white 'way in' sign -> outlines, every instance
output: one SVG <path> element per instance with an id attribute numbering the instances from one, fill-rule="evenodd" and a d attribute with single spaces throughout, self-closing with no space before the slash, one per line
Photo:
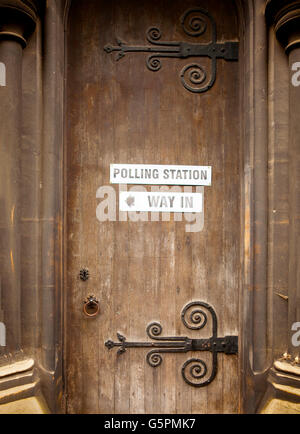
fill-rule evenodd
<path id="1" fill-rule="evenodd" d="M 119 205 L 121 211 L 135 211 L 172 212 L 189 212 L 198 213 L 202 212 L 203 206 L 203 197 L 202 193 L 186 193 L 172 192 L 168 193 L 164 192 L 140 192 L 130 191 L 122 192 L 121 190 L 119 197 Z"/>

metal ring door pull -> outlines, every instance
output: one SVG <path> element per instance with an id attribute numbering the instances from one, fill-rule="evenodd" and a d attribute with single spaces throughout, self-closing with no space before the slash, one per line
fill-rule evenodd
<path id="1" fill-rule="evenodd" d="M 90 295 L 84 301 L 83 310 L 84 314 L 88 317 L 93 317 L 97 316 L 100 310 L 100 307 L 99 302 L 94 295 Z"/>

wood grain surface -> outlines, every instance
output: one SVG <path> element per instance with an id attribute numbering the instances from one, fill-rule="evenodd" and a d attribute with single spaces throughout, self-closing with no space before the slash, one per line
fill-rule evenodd
<path id="1" fill-rule="evenodd" d="M 115 339 L 118 331 L 130 341 L 147 341 L 146 326 L 153 321 L 161 322 L 164 336 L 188 336 L 192 338 L 211 337 L 211 322 L 201 332 L 185 329 L 180 317 L 181 310 L 189 301 L 200 300 L 211 304 L 217 312 L 219 336 L 239 334 L 240 234 L 240 155 L 239 62 L 217 60 L 217 77 L 213 88 L 202 94 L 189 93 L 181 84 L 179 74 L 185 64 L 199 61 L 209 71 L 210 59 L 162 59 L 162 69 L 156 73 L 146 69 L 146 53 L 129 53 L 117 63 L 114 54 L 107 54 L 102 48 L 108 43 L 115 43 L 117 37 L 129 44 L 147 45 L 145 33 L 153 24 L 161 29 L 163 41 L 210 42 L 210 28 L 202 37 L 194 38 L 183 33 L 179 18 L 189 7 L 204 7 L 216 20 L 218 41 L 238 40 L 238 25 L 234 1 L 124 0 L 113 1 L 87 0 L 83 2 L 73 0 L 69 19 L 67 51 L 66 111 L 67 133 L 67 195 L 66 204 L 67 226 L 66 242 L 67 248 L 67 332 L 66 352 L 68 413 L 225 413 L 240 412 L 240 377 L 238 369 L 238 356 L 218 355 L 218 375 L 208 387 L 194 389 L 183 381 L 180 368 L 189 357 L 199 357 L 199 353 L 165 354 L 161 366 L 152 369 L 146 362 L 147 349 L 129 349 L 119 357 L 114 349 L 108 351 L 104 344 L 107 339 Z M 110 163 L 212 165 L 212 186 L 204 188 L 204 228 L 198 232 L 187 232 L 185 217 L 181 221 L 161 215 L 154 216 L 157 221 L 97 221 L 96 208 L 100 201 L 96 196 L 97 189 L 108 184 Z M 82 312 L 83 301 L 91 293 L 100 300 L 100 314 L 95 318 L 86 318 Z M 89 269 L 90 277 L 85 283 L 79 279 L 79 270 L 84 267 Z M 211 354 L 202 352 L 201 356 L 210 370 Z M 119 186 L 113 186 L 117 197 Z"/>

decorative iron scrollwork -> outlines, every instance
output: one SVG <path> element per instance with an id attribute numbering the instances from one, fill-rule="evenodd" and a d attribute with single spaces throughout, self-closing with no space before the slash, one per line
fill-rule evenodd
<path id="1" fill-rule="evenodd" d="M 161 69 L 161 58 L 178 58 L 201 57 L 208 57 L 212 60 L 210 78 L 202 66 L 196 63 L 192 63 L 185 66 L 180 73 L 180 78 L 183 85 L 188 91 L 195 93 L 203 93 L 212 87 L 216 79 L 216 71 L 217 59 L 234 60 L 238 60 L 238 42 L 232 41 L 221 43 L 217 42 L 216 24 L 212 16 L 205 10 L 201 8 L 193 8 L 187 10 L 182 16 L 180 20 L 184 32 L 189 36 L 198 37 L 206 33 L 207 29 L 211 28 L 211 42 L 204 44 L 174 41 L 161 41 L 161 32 L 159 28 L 155 27 L 149 28 L 146 33 L 146 38 L 151 45 L 145 45 L 137 46 L 129 45 L 117 37 L 117 45 L 107 44 L 103 49 L 108 53 L 117 52 L 116 61 L 124 57 L 126 53 L 133 52 L 142 52 L 151 54 L 146 61 L 147 68 L 152 71 L 157 71 Z"/>
<path id="2" fill-rule="evenodd" d="M 183 309 L 181 315 L 182 321 L 186 328 L 193 330 L 201 330 L 208 324 L 208 314 L 210 315 L 212 327 L 212 337 L 205 339 L 194 339 L 184 336 L 165 337 L 161 336 L 162 332 L 162 325 L 158 322 L 153 322 L 148 325 L 145 332 L 152 341 L 144 342 L 130 342 L 121 334 L 117 333 L 118 342 L 108 340 L 104 345 L 109 349 L 118 347 L 117 355 L 121 355 L 129 348 L 151 348 L 146 357 L 147 363 L 154 368 L 158 367 L 162 363 L 163 359 L 162 354 L 167 353 L 182 353 L 202 351 L 207 351 L 212 353 L 212 364 L 209 377 L 207 374 L 209 371 L 205 361 L 197 358 L 191 358 L 184 363 L 181 370 L 182 376 L 185 382 L 190 385 L 196 387 L 203 387 L 211 383 L 217 374 L 218 362 L 218 353 L 222 352 L 226 354 L 237 354 L 238 350 L 238 336 L 233 336 L 217 337 L 217 316 L 211 305 L 197 300 L 186 305 Z"/>

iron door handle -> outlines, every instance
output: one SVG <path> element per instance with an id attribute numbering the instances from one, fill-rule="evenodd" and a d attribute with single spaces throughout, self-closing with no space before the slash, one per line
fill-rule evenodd
<path id="1" fill-rule="evenodd" d="M 84 314 L 89 318 L 97 316 L 100 310 L 100 306 L 99 302 L 94 295 L 89 295 L 84 301 L 83 310 Z"/>

